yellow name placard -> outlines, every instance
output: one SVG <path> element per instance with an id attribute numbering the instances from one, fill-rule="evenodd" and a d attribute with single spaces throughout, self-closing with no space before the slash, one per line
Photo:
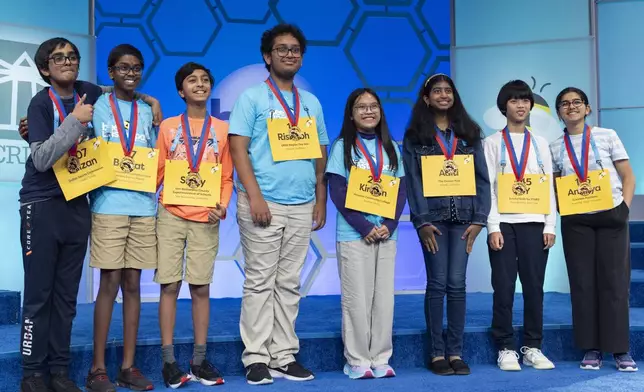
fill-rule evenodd
<path id="1" fill-rule="evenodd" d="M 386 218 L 394 219 L 396 210 L 400 181 L 398 178 L 382 174 L 378 182 L 375 182 L 370 171 L 353 166 L 350 172 L 345 203 L 346 208 Z"/>
<path id="2" fill-rule="evenodd" d="M 101 137 L 97 137 L 78 144 L 76 150 L 76 154 L 71 156 L 67 153 L 56 162 L 53 167 L 54 172 L 66 200 L 71 200 L 75 198 L 107 184 L 115 180 L 115 175 L 110 163 L 110 158 L 107 149 L 106 143 Z"/>
<path id="3" fill-rule="evenodd" d="M 594 212 L 608 210 L 614 208 L 609 172 L 605 170 L 595 170 L 588 173 L 587 182 L 581 182 L 575 174 L 570 175 L 557 178 L 556 181 L 559 210 L 561 216 Z"/>
<path id="4" fill-rule="evenodd" d="M 548 175 L 538 174 L 526 174 L 521 181 L 516 181 L 514 174 L 499 174 L 497 181 L 497 189 L 498 209 L 500 213 L 525 214 L 542 214 L 546 215 L 550 213 L 550 179 Z"/>
<path id="5" fill-rule="evenodd" d="M 189 167 L 188 162 L 183 160 L 166 160 L 165 167 L 163 198 L 163 203 L 167 205 L 196 206 L 214 208 L 220 202 L 222 169 L 220 164 L 202 162 L 198 173 L 191 173 Z"/>
<path id="6" fill-rule="evenodd" d="M 135 147 L 129 157 L 126 157 L 120 143 L 108 142 L 107 145 L 111 164 L 115 174 L 116 180 L 108 185 L 110 187 L 144 192 L 155 193 L 156 189 L 158 162 L 158 150 L 144 147 Z"/>
<path id="7" fill-rule="evenodd" d="M 473 155 L 454 155 L 453 160 L 446 160 L 443 155 L 436 155 L 434 156 L 422 156 L 421 161 L 421 167 L 423 187 L 424 197 L 460 196 L 472 196 L 476 194 L 476 189 L 474 163 Z"/>
<path id="8" fill-rule="evenodd" d="M 301 117 L 298 122 L 298 126 L 293 127 L 289 124 L 288 119 L 283 118 L 267 119 L 269 141 L 274 162 L 295 160 L 312 159 L 322 158 L 322 156 L 315 118 Z"/>

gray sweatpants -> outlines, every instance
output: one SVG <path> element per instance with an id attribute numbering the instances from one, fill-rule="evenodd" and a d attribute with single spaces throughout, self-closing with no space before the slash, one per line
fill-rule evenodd
<path id="1" fill-rule="evenodd" d="M 396 241 L 390 240 L 370 245 L 363 240 L 337 242 L 337 253 L 338 269 L 341 281 L 342 335 L 345 348 L 344 355 L 349 365 L 371 367 L 387 364 L 393 352 L 392 335 L 394 304 L 394 271 L 396 251 Z"/>
<path id="2" fill-rule="evenodd" d="M 242 355 L 242 363 L 246 367 L 254 363 L 263 363 L 275 368 L 284 366 L 295 360 L 294 356 L 299 350 L 299 341 L 295 332 L 295 321 L 298 315 L 300 296 L 300 274 L 309 248 L 314 202 L 298 205 L 283 205 L 266 201 L 272 216 L 271 226 L 264 228 L 254 225 L 251 216 L 248 195 L 240 191 L 237 202 L 237 218 L 245 263 L 245 275 L 240 322 L 240 332 L 245 349 Z"/>

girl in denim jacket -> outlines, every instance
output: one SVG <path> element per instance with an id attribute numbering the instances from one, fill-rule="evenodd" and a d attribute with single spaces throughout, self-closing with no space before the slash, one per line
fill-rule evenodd
<path id="1" fill-rule="evenodd" d="M 417 230 L 424 255 L 427 277 L 427 285 L 425 297 L 425 313 L 427 326 L 432 338 L 432 346 L 430 370 L 439 375 L 466 375 L 470 373 L 469 366 L 461 359 L 465 318 L 465 289 L 467 261 L 475 240 L 486 223 L 491 204 L 490 183 L 482 143 L 482 133 L 480 128 L 468 115 L 451 78 L 443 74 L 436 74 L 427 79 L 420 91 L 403 142 L 403 161 L 407 179 L 406 184 L 412 223 Z M 446 345 L 443 339 L 443 302 L 446 295 L 448 328 Z"/>

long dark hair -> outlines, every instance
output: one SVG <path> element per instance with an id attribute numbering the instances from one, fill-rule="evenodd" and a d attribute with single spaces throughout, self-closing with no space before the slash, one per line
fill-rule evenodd
<path id="1" fill-rule="evenodd" d="M 389 159 L 390 170 L 395 171 L 398 169 L 398 157 L 389 131 L 381 101 L 376 92 L 368 88 L 358 88 L 351 93 L 348 98 L 345 107 L 343 123 L 338 140 L 343 139 L 344 147 L 344 161 L 346 169 L 349 170 L 353 163 L 351 150 L 353 149 L 356 155 L 359 155 L 356 142 L 358 130 L 353 119 L 353 108 L 358 98 L 365 94 L 369 94 L 373 96 L 379 104 L 381 117 L 379 122 L 374 131 L 377 137 L 381 140 L 386 153 Z"/>
<path id="2" fill-rule="evenodd" d="M 472 145 L 478 142 L 482 139 L 482 131 L 480 127 L 469 115 L 465 109 L 459 94 L 452 80 L 449 76 L 442 74 L 438 74 L 432 76 L 425 81 L 418 94 L 417 100 L 412 111 L 405 137 L 409 137 L 414 144 L 429 145 L 435 143 L 435 121 L 436 109 L 426 104 L 424 97 L 429 97 L 434 86 L 439 82 L 444 81 L 448 83 L 452 90 L 454 98 L 453 105 L 447 111 L 447 116 L 456 137 L 465 140 L 468 144 Z"/>

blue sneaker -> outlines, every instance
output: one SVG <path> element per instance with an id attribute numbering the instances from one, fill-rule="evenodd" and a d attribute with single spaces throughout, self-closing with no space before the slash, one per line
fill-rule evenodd
<path id="1" fill-rule="evenodd" d="M 616 363 L 617 369 L 622 372 L 634 372 L 638 371 L 638 367 L 637 367 L 636 363 L 628 353 L 624 354 L 614 355 L 614 359 Z"/>
<path id="2" fill-rule="evenodd" d="M 394 377 L 396 376 L 395 372 L 393 368 L 387 364 L 383 365 L 380 365 L 373 368 L 373 374 L 375 378 L 385 378 Z"/>
<path id="3" fill-rule="evenodd" d="M 347 363 L 344 367 L 343 371 L 345 375 L 349 376 L 350 379 L 370 379 L 374 377 L 373 371 L 370 367 L 360 366 L 352 366 Z"/>

